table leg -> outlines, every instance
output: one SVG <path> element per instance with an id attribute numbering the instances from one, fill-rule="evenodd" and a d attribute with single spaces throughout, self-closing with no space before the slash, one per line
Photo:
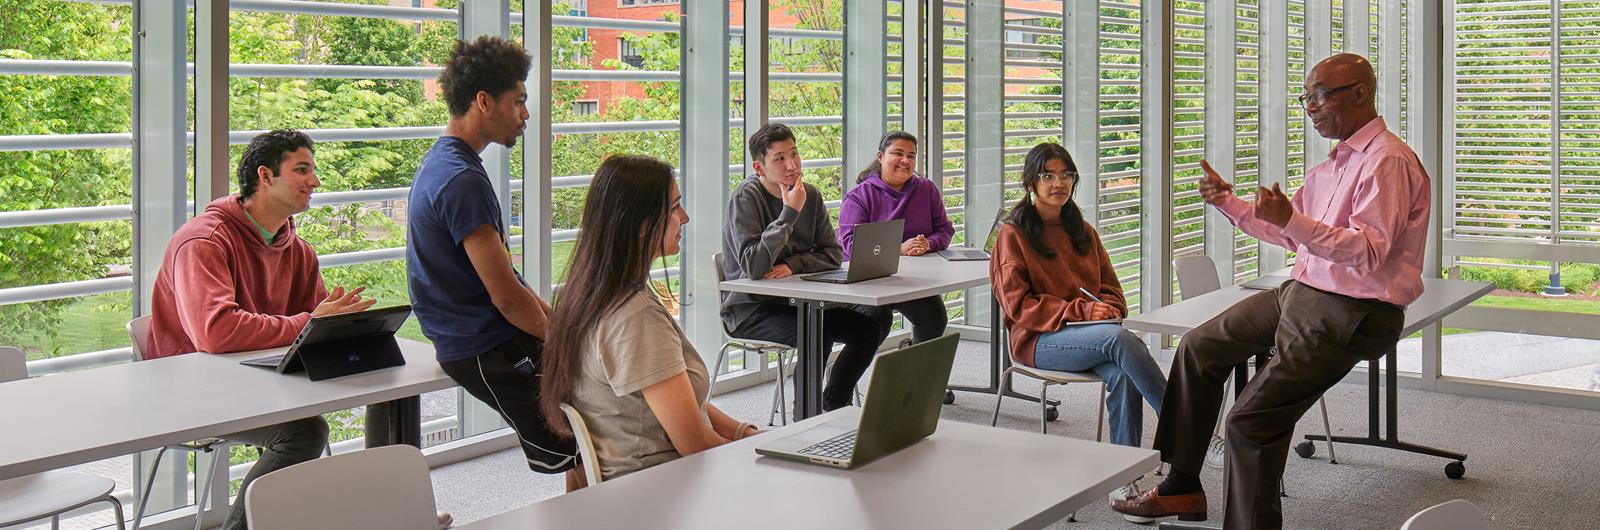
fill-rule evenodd
<path id="1" fill-rule="evenodd" d="M 997 300 L 991 299 L 990 323 L 991 327 L 990 342 L 990 368 L 988 385 L 984 387 L 953 385 L 947 387 L 947 391 L 958 391 L 988 394 L 994 394 L 999 391 L 1001 374 L 1012 365 L 1008 356 L 1005 352 L 1004 342 L 1005 336 L 1002 332 L 1003 323 Z M 1008 389 L 1005 396 L 1024 400 L 1035 403 L 1039 402 L 1039 397 L 1019 393 L 1014 390 Z M 1060 405 L 1058 400 L 1051 399 L 1046 402 L 1051 408 Z M 953 395 L 947 393 L 946 404 L 953 403 Z M 1009 387 L 1015 388 L 1014 384 Z"/>
<path id="2" fill-rule="evenodd" d="M 822 388 L 828 350 L 830 345 L 825 343 L 823 332 L 823 316 L 825 309 L 825 302 L 791 299 L 790 303 L 797 307 L 797 348 L 799 356 L 795 371 L 795 386 L 798 397 L 794 413 L 796 422 L 822 413 Z"/>
<path id="3" fill-rule="evenodd" d="M 1398 434 L 1398 417 L 1397 386 L 1398 382 L 1396 352 L 1389 352 L 1384 360 L 1384 367 L 1380 368 L 1377 361 L 1369 362 L 1369 433 L 1366 437 L 1344 436 L 1332 436 L 1332 442 L 1381 447 L 1453 460 L 1444 469 L 1449 478 L 1459 479 L 1464 475 L 1466 454 L 1400 441 Z M 1387 373 L 1382 377 L 1387 386 L 1386 393 L 1387 401 L 1380 412 L 1379 373 L 1385 369 Z M 1385 422 L 1387 433 L 1379 436 L 1379 415 L 1386 413 Z M 1305 435 L 1305 439 L 1313 441 L 1324 441 L 1328 437 L 1321 435 Z"/>
<path id="4" fill-rule="evenodd" d="M 369 405 L 366 410 L 366 447 L 371 448 L 387 445 L 406 444 L 421 448 L 422 439 L 421 432 L 421 415 L 420 396 L 413 396 L 397 400 Z"/>

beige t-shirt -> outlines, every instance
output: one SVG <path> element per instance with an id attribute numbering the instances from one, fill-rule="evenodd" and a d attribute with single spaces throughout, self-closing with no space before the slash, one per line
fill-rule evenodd
<path id="1" fill-rule="evenodd" d="M 664 429 L 643 398 L 642 389 L 687 371 L 697 401 L 703 406 L 706 400 L 709 380 L 704 362 L 668 311 L 644 291 L 640 291 L 599 322 L 582 355 L 582 370 L 573 395 L 573 405 L 581 414 L 591 434 L 604 478 L 608 479 L 679 458 Z"/>

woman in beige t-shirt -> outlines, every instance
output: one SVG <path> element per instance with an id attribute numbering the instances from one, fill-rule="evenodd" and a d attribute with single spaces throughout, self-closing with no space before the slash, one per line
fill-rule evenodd
<path id="1" fill-rule="evenodd" d="M 655 259 L 678 254 L 682 226 L 689 221 L 669 165 L 647 156 L 614 156 L 604 161 L 593 178 L 580 225 L 582 236 L 573 252 L 568 280 L 558 295 L 543 360 L 540 401 L 553 430 L 570 437 L 570 427 L 559 410 L 560 403 L 569 403 L 581 413 L 593 439 L 603 478 L 610 479 L 754 434 L 755 426 L 733 420 L 707 401 L 708 368 L 667 309 L 647 290 L 648 270 Z"/>

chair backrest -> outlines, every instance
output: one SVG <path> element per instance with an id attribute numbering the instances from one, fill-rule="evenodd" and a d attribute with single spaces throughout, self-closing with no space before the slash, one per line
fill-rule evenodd
<path id="1" fill-rule="evenodd" d="M 18 348 L 6 346 L 0 346 L 0 383 L 18 380 L 27 378 L 26 358 L 23 352 Z"/>
<path id="2" fill-rule="evenodd" d="M 143 315 L 128 322 L 125 327 L 130 337 L 133 351 L 133 357 L 135 362 L 141 361 L 145 359 L 144 355 L 148 350 L 150 334 L 151 315 Z"/>
<path id="3" fill-rule="evenodd" d="M 589 433 L 585 422 L 577 410 L 570 405 L 563 403 L 560 407 L 573 431 L 581 462 L 584 467 L 587 485 L 600 484 L 603 480 L 592 438 Z"/>
<path id="4" fill-rule="evenodd" d="M 1217 266 L 1209 256 L 1201 255 L 1181 257 L 1174 261 L 1174 266 L 1181 295 L 1185 300 L 1221 289 Z"/>
<path id="5" fill-rule="evenodd" d="M 435 501 L 427 462 L 419 449 L 410 445 L 398 444 L 362 450 L 304 462 L 263 475 L 252 482 L 244 497 L 248 527 L 257 530 L 296 530 L 312 528 L 379 528 L 397 530 L 437 530 L 438 524 Z"/>
<path id="6" fill-rule="evenodd" d="M 713 271 L 715 269 L 717 281 L 719 285 L 718 292 L 718 299 L 720 304 L 721 294 L 720 283 L 726 280 L 726 275 L 722 265 L 723 253 L 719 251 L 713 254 L 712 258 L 713 262 Z M 723 331 L 725 336 L 731 336 L 732 330 L 728 328 L 728 323 L 724 320 L 719 318 Z"/>
<path id="7" fill-rule="evenodd" d="M 1465 499 L 1456 499 L 1426 509 L 1409 518 L 1402 526 L 1400 530 L 1489 530 L 1480 508 Z"/>

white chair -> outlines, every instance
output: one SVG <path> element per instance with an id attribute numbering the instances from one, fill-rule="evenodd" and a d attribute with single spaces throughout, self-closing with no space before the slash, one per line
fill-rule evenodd
<path id="1" fill-rule="evenodd" d="M 252 483 L 244 498 L 248 526 L 254 530 L 297 530 L 315 528 L 367 528 L 393 530 L 438 530 L 439 523 L 428 465 L 420 450 L 410 445 L 399 444 L 361 450 L 293 465 L 261 476 Z"/>
<path id="2" fill-rule="evenodd" d="M 772 417 L 777 414 L 783 425 L 787 425 L 787 401 L 784 388 L 786 357 L 793 358 L 797 355 L 797 350 L 794 346 L 781 343 L 733 337 L 726 321 L 722 321 L 723 336 L 724 340 L 716 363 L 709 368 L 711 381 L 708 390 L 708 395 L 714 394 L 714 388 L 718 373 L 726 360 L 728 352 L 733 347 L 755 352 L 763 364 L 770 353 L 778 353 L 778 378 L 775 386 L 772 411 L 769 415 L 768 426 L 776 425 Z M 723 253 L 718 252 L 713 255 L 714 268 L 719 284 L 727 279 L 722 264 Z M 720 287 L 718 293 L 720 299 Z"/>
<path id="3" fill-rule="evenodd" d="M 1181 296 L 1185 299 L 1191 299 L 1220 289 L 1220 277 L 1216 263 L 1207 255 L 1193 255 L 1179 258 L 1173 262 Z M 1221 409 L 1212 440 L 1205 459 L 1206 464 L 1219 469 L 1222 467 L 1225 448 L 1221 418 L 1224 418 L 1228 409 L 1228 393 L 1224 392 Z M 1324 398 L 1319 397 L 1330 460 L 1330 463 L 1337 463 L 1336 454 L 1332 443 L 1331 426 Z M 1306 442 L 1295 450 L 1305 457 L 1310 457 L 1312 452 L 1310 442 Z M 1269 358 L 1276 351 L 1272 351 L 1268 353 Z"/>
<path id="4" fill-rule="evenodd" d="M 112 495 L 116 485 L 114 480 L 105 477 L 60 471 L 50 471 L 0 481 L 0 527 L 7 527 L 46 518 L 50 519 L 52 530 L 58 528 L 60 515 L 96 502 L 107 502 L 112 505 L 117 529 L 125 529 L 124 516 L 120 501 Z M 0 347 L 0 384 L 27 378 L 26 361 L 22 351 L 13 347 Z"/>
<path id="5" fill-rule="evenodd" d="M 1480 508 L 1467 500 L 1456 499 L 1426 509 L 1414 515 L 1403 524 L 1400 530 L 1489 530 L 1485 518 Z"/>
<path id="6" fill-rule="evenodd" d="M 163 456 L 170 450 L 180 450 L 201 453 L 212 453 L 221 449 L 226 456 L 229 442 L 218 438 L 207 438 L 188 443 L 168 445 L 159 449 L 150 466 L 150 473 L 144 485 L 134 521 L 133 529 L 137 530 L 141 527 L 155 478 Z M 124 328 L 130 336 L 134 362 L 144 361 L 144 356 L 149 350 L 151 315 L 144 315 L 129 321 Z M 203 524 L 203 518 L 216 475 L 226 473 L 226 469 L 218 462 L 214 462 L 204 481 L 199 481 L 202 469 L 196 468 L 196 481 L 203 485 L 196 495 L 195 530 L 200 530 Z"/>
<path id="7" fill-rule="evenodd" d="M 1010 365 L 1000 376 L 1001 385 L 996 395 L 994 411 L 991 421 L 991 426 L 997 425 L 999 411 L 1002 400 L 1009 389 L 1012 374 L 1028 376 L 1042 382 L 1039 400 L 1041 406 L 1040 419 L 1041 434 L 1047 433 L 1048 418 L 1048 388 L 1053 385 L 1101 382 L 1100 398 L 1096 405 L 1097 413 L 1096 442 L 1103 441 L 1105 407 L 1104 405 L 1107 389 L 1103 381 L 1098 375 L 1087 372 L 1066 372 L 1047 370 L 1024 365 L 1018 362 L 1009 346 L 1009 330 L 1003 328 L 991 331 L 992 340 L 998 340 L 1010 360 Z"/>
<path id="8" fill-rule="evenodd" d="M 565 416 L 574 435 L 580 458 L 586 478 L 586 485 L 594 485 L 603 482 L 603 478 L 591 435 L 588 431 L 586 423 L 576 409 L 564 402 L 560 407 Z"/>

